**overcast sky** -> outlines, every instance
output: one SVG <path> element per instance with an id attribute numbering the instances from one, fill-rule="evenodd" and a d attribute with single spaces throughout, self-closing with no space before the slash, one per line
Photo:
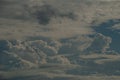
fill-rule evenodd
<path id="1" fill-rule="evenodd" d="M 1 37 L 0 38 L 21 38 L 29 36 L 42 36 L 54 38 L 61 38 L 70 37 L 78 35 L 94 34 L 96 32 L 90 26 L 97 25 L 102 22 L 106 21 L 110 19 L 116 19 L 120 18 L 119 12 L 120 14 L 119 6 L 120 8 L 120 3 L 117 1 L 112 2 L 107 0 L 107 1 L 104 0 L 104 2 L 100 0 L 95 1 L 91 0 L 26 0 L 28 1 L 22 0 L 0 0 L 0 33 Z"/>

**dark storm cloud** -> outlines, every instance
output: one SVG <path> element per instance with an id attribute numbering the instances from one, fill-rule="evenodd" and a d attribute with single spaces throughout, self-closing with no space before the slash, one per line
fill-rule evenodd
<path id="1" fill-rule="evenodd" d="M 69 12 L 65 13 L 61 12 L 57 9 L 51 6 L 51 5 L 46 4 L 40 7 L 39 8 L 35 13 L 36 17 L 37 18 L 39 23 L 44 25 L 49 24 L 50 20 L 54 17 L 54 18 L 59 17 L 64 18 L 62 17 L 68 18 L 74 20 L 75 20 L 77 16 L 72 12 Z"/>
<path id="2" fill-rule="evenodd" d="M 44 24 L 42 25 L 48 24 L 51 18 L 51 17 L 56 16 L 56 10 L 52 7 L 49 5 L 45 5 L 40 7 L 41 9 L 40 10 L 36 12 L 36 16 L 40 24 Z"/>

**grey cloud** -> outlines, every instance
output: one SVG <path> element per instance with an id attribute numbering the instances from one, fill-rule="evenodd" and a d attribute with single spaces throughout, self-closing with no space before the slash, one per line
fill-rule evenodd
<path id="1" fill-rule="evenodd" d="M 54 57 L 50 57 L 47 59 L 49 63 L 53 63 L 62 64 L 70 64 L 70 62 L 66 57 L 62 56 L 52 56 Z"/>
<path id="2" fill-rule="evenodd" d="M 7 49 L 8 51 L 11 46 L 12 45 L 8 42 L 10 41 L 5 40 L 0 40 L 0 53 L 6 51 Z"/>
<path id="3" fill-rule="evenodd" d="M 0 18 L 12 19 L 21 20 L 27 20 L 31 19 L 31 18 L 28 12 L 27 11 L 26 9 L 25 11 L 25 6 L 24 6 L 26 3 L 26 1 L 23 2 L 23 0 L 1 0 L 0 5 L 0 10 L 1 14 L 0 12 Z"/>
<path id="4" fill-rule="evenodd" d="M 110 53 L 110 51 L 107 51 L 111 42 L 111 38 L 105 36 L 101 34 L 97 34 L 96 36 L 91 37 L 84 35 L 86 36 L 79 36 L 65 39 L 65 40 L 59 42 L 59 41 L 54 40 L 50 40 L 46 41 L 41 39 L 33 40 L 30 41 L 30 40 L 23 41 L 19 40 L 13 40 L 7 41 L 5 40 L 1 41 L 1 52 L 4 52 L 11 55 L 12 56 L 11 60 L 15 58 L 13 57 L 17 57 L 20 61 L 20 64 L 18 65 L 22 65 L 26 63 L 29 67 L 32 66 L 32 67 L 37 66 L 40 64 L 51 63 L 69 64 L 72 63 L 79 64 L 78 57 L 79 55 L 87 53 L 102 53 L 102 54 L 106 52 L 106 53 Z M 68 57 L 62 56 L 62 54 L 67 54 L 71 55 L 72 53 L 72 56 Z M 10 56 L 9 55 L 5 57 L 1 53 L 2 58 L 3 57 L 5 58 L 3 59 L 7 61 L 8 59 L 6 58 Z M 76 58 L 75 60 L 73 59 Z M 22 64 L 21 62 L 22 60 Z"/>
<path id="5" fill-rule="evenodd" d="M 52 54 L 52 56 L 57 54 L 59 52 L 53 47 L 48 45 L 47 42 L 40 40 L 37 40 L 29 43 L 32 43 L 29 45 L 33 47 L 31 48 L 37 49 L 43 51 L 46 55 L 51 56 Z"/>
<path id="6" fill-rule="evenodd" d="M 86 35 L 81 35 L 83 36 L 79 36 L 68 39 L 70 38 L 67 39 L 69 40 L 63 41 L 63 44 L 59 51 L 60 53 L 64 54 L 68 53 L 66 54 L 72 54 L 70 53 L 75 54 L 79 53 L 79 54 L 86 50 L 91 44 L 92 43 L 92 39 Z M 84 53 L 83 52 L 83 54 L 84 54 Z"/>
<path id="7" fill-rule="evenodd" d="M 118 24 L 117 24 L 111 27 L 113 28 L 111 28 L 113 31 L 117 31 L 119 34 L 120 28 L 120 23 Z"/>
<path id="8" fill-rule="evenodd" d="M 67 63 L 68 65 L 69 61 L 68 59 L 63 56 L 58 56 L 57 58 L 58 52 L 58 51 L 61 45 L 58 41 L 52 40 L 51 40 L 48 42 L 44 40 L 38 40 L 30 41 L 26 40 L 28 41 L 16 40 L 1 40 L 0 43 L 0 54 L 1 52 L 0 64 L 2 64 L 7 67 L 8 67 L 7 63 L 8 64 L 12 66 L 10 68 L 14 68 L 16 69 L 18 65 L 18 69 L 19 68 L 26 68 L 28 66 L 29 68 L 33 67 L 37 67 L 40 64 L 50 63 L 54 63 L 53 59 L 54 60 L 55 60 L 59 63 L 63 64 Z M 14 65 L 15 63 L 16 65 L 17 66 L 13 67 Z M 20 64 L 17 65 L 17 63 L 18 63 Z M 10 64 L 9 62 L 10 60 Z"/>
<path id="9" fill-rule="evenodd" d="M 56 11 L 55 13 L 56 10 L 49 5 L 45 5 L 39 8 L 41 9 L 36 12 L 35 13 L 36 16 L 40 24 L 44 24 L 42 25 L 48 24 L 51 18 L 51 17 L 56 16 Z"/>
<path id="10" fill-rule="evenodd" d="M 33 67 L 35 67 L 33 68 L 37 67 L 35 64 L 29 61 L 27 61 L 27 60 L 22 58 L 22 56 L 18 56 L 17 54 L 19 51 L 20 50 L 16 51 L 12 51 L 14 50 L 11 51 L 12 47 L 11 49 L 7 50 L 5 50 L 2 52 L 0 52 L 0 65 L 1 65 L 0 69 L 5 70 L 9 70 L 13 69 L 11 70 L 24 69 L 29 69 Z M 26 58 L 28 57 L 30 56 L 26 56 Z M 2 66 L 3 66 L 3 67 L 2 68 Z"/>
<path id="11" fill-rule="evenodd" d="M 2 8 L 2 6 L 7 5 L 8 5 L 13 1 L 9 0 L 0 0 L 0 8 Z"/>
<path id="12" fill-rule="evenodd" d="M 70 54 L 76 54 L 76 53 L 80 54 L 84 54 L 88 53 L 86 54 L 93 53 L 91 54 L 95 53 L 99 53 L 103 54 L 104 53 L 109 54 L 113 53 L 109 50 L 110 48 L 110 44 L 112 41 L 112 39 L 111 38 L 98 33 L 96 35 L 86 36 L 88 35 L 84 36 L 78 36 L 75 38 L 68 39 L 62 42 L 63 44 L 59 50 L 59 53 L 63 54 L 67 54 L 65 53 Z"/>
<path id="13" fill-rule="evenodd" d="M 4 30 L 0 31 L 1 35 L 6 36 L 2 34 L 9 33 L 10 33 L 12 37 L 16 38 L 20 37 L 21 38 L 28 36 L 42 36 L 56 38 L 60 38 L 69 37 L 80 34 L 90 34 L 92 33 L 92 29 L 90 27 L 86 27 L 82 26 L 81 21 L 77 19 L 79 18 L 78 11 L 77 13 L 75 8 L 75 11 L 73 6 L 72 8 L 69 4 L 68 8 L 67 5 L 66 0 L 64 6 L 62 1 L 61 0 L 58 8 L 56 5 L 56 3 L 54 4 L 49 3 L 49 1 L 43 4 L 41 0 L 29 0 L 25 1 L 17 0 L 11 1 L 13 2 L 6 0 L 11 3 L 8 5 L 4 5 L 4 9 L 2 10 L 0 14 L 2 18 L 0 23 L 6 27 L 7 27 L 11 26 L 15 28 L 6 29 L 2 29 Z M 19 34 L 22 33 L 18 31 L 22 31 L 23 33 L 24 34 Z M 28 2 L 33 1 L 31 4 Z M 9 23 L 12 23 L 12 25 L 9 25 Z M 25 29 L 21 27 L 23 27 L 24 25 Z M 73 0 L 74 4 L 77 4 L 74 2 Z M 51 3 L 52 0 L 50 0 Z M 69 3 L 72 4 L 72 2 Z M 38 21 L 39 23 L 39 24 L 37 23 Z M 44 31 L 43 29 L 44 27 Z M 6 6 L 8 7 L 5 7 Z M 37 26 L 39 27 L 36 27 Z M 60 33 L 62 34 L 59 34 Z"/>
<path id="14" fill-rule="evenodd" d="M 48 22 L 50 22 L 52 18 L 60 17 L 63 18 L 64 17 L 74 20 L 77 18 L 77 15 L 74 14 L 74 12 L 68 12 L 64 13 L 59 11 L 59 9 L 53 7 L 52 5 L 45 4 L 41 6 L 39 6 L 38 10 L 34 13 L 36 17 L 37 18 L 39 23 L 45 25 L 50 23 Z M 36 8 L 38 7 L 33 7 Z"/>
<path id="15" fill-rule="evenodd" d="M 34 37 L 32 36 L 28 37 L 27 36 L 27 40 L 35 41 L 40 40 L 44 41 L 46 44 L 47 45 L 53 47 L 57 50 L 59 50 L 59 48 L 60 48 L 62 44 L 58 41 L 49 37 L 37 36 Z"/>
<path id="16" fill-rule="evenodd" d="M 21 60 L 18 57 L 14 57 L 13 55 L 7 52 L 2 52 L 2 53 L 0 53 L 0 64 L 5 67 L 2 67 L 3 70 L 8 70 L 12 68 L 12 69 L 20 68 L 23 67 L 23 65 L 19 63 L 21 63 Z M 25 66 L 24 67 L 25 67 Z"/>
<path id="17" fill-rule="evenodd" d="M 98 33 L 97 35 L 96 33 L 95 39 L 94 37 L 93 41 L 91 45 L 87 50 L 88 51 L 94 53 L 94 52 L 97 53 L 103 53 L 107 52 L 107 50 L 110 46 L 110 44 L 112 40 L 111 38 Z"/>
<path id="18" fill-rule="evenodd" d="M 94 1 L 89 2 L 89 0 L 33 0 L 1 0 L 0 7 L 0 36 L 6 39 L 11 39 L 13 40 L 0 40 L 0 70 L 13 69 L 20 69 L 16 75 L 16 71 L 0 72 L 0 77 L 2 72 L 8 77 L 15 77 L 15 79 L 21 77 L 26 77 L 30 79 L 36 79 L 45 77 L 45 79 L 50 76 L 50 80 L 55 79 L 55 80 L 60 78 L 61 80 L 65 79 L 72 80 L 76 80 L 77 76 L 81 79 L 85 78 L 77 75 L 85 75 L 89 76 L 83 80 L 89 79 L 92 74 L 94 79 L 99 79 L 95 76 L 106 75 L 120 74 L 119 67 L 119 62 L 120 64 L 119 57 L 119 53 L 109 48 L 114 38 L 119 41 L 117 35 L 113 38 L 97 32 L 98 31 L 94 32 L 91 26 L 91 21 L 96 21 L 96 25 L 101 22 L 112 18 L 119 18 L 119 3 L 115 2 L 105 3 L 101 3 Z M 119 32 L 119 26 L 113 26 L 114 30 Z M 77 66 L 77 69 L 73 69 L 73 66 Z M 108 30 L 103 29 L 102 31 L 108 32 Z M 68 70 L 73 70 L 69 72 L 71 73 L 65 72 Z M 46 1 L 46 3 L 42 3 L 42 1 Z M 2 35 L 6 33 L 10 35 Z M 30 68 L 38 68 L 36 70 Z M 41 30 L 45 28 L 47 30 Z M 28 40 L 28 36 L 31 36 Z M 117 41 L 115 42 L 119 45 Z M 31 1 L 31 5 L 29 2 Z M 22 70 L 20 70 L 23 69 L 23 73 Z"/>

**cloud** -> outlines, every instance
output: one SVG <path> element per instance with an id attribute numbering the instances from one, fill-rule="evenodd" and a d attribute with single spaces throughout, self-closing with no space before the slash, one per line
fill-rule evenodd
<path id="1" fill-rule="evenodd" d="M 37 40 L 35 41 L 31 41 L 30 44 L 31 47 L 36 50 L 43 51 L 43 53 L 44 53 L 48 56 L 53 56 L 57 54 L 59 52 L 53 47 L 48 45 L 47 42 L 41 40 Z"/>
<path id="2" fill-rule="evenodd" d="M 59 50 L 59 53 L 62 54 L 87 54 L 91 53 L 92 54 L 97 53 L 104 54 L 102 53 L 107 54 L 117 54 L 111 50 L 110 49 L 110 45 L 112 41 L 112 39 L 110 37 L 102 35 L 103 34 L 97 33 L 94 35 L 86 36 L 88 35 L 84 36 L 79 36 L 70 38 L 66 38 L 65 40 L 63 39 L 61 43 L 62 43 L 62 45 Z"/>
<path id="3" fill-rule="evenodd" d="M 63 64 L 70 64 L 70 61 L 64 56 L 52 56 L 54 57 L 49 57 L 48 59 L 48 63 L 52 63 Z"/>
<path id="4" fill-rule="evenodd" d="M 29 9 L 32 9 L 33 12 L 30 11 L 32 16 L 33 14 L 37 19 L 39 23 L 39 24 L 46 25 L 50 23 L 52 18 L 57 18 L 58 17 L 65 18 L 63 17 L 68 18 L 74 20 L 77 18 L 77 15 L 74 14 L 74 12 L 61 12 L 60 9 L 56 8 L 53 6 L 49 4 L 45 4 L 41 6 L 40 5 L 38 6 L 34 5 L 32 8 Z"/>
<path id="5" fill-rule="evenodd" d="M 0 59 L 0 64 L 5 65 L 3 66 L 8 67 L 11 69 L 18 69 L 23 68 L 23 69 L 27 68 L 27 69 L 35 67 L 33 68 L 35 68 L 41 64 L 52 63 L 66 64 L 70 64 L 69 60 L 65 57 L 64 56 L 60 56 L 58 55 L 58 51 L 61 45 L 60 44 L 58 41 L 52 40 L 48 42 L 44 40 L 35 40 L 31 41 L 25 40 L 27 41 L 17 40 L 1 40 L 0 43 L 1 44 L 0 47 L 1 58 Z M 12 67 L 9 67 L 10 65 Z"/>
<path id="6" fill-rule="evenodd" d="M 5 27 L 1 29 L 0 34 L 3 36 L 0 38 L 4 38 L 6 36 L 7 39 L 11 37 L 7 37 L 10 36 L 12 37 L 10 38 L 23 38 L 29 36 L 42 36 L 54 38 L 58 39 L 59 38 L 69 37 L 80 34 L 88 34 L 92 32 L 93 31 L 89 28 L 84 26 L 85 27 L 79 26 L 81 25 L 79 19 L 77 22 L 77 15 L 75 11 L 71 10 L 67 11 L 68 8 L 65 9 L 65 10 L 55 6 L 52 4 L 46 3 L 42 3 L 42 4 L 38 1 L 34 1 L 30 3 L 31 0 L 25 1 L 25 3 L 22 2 L 22 1 L 16 0 L 18 1 L 13 2 L 5 7 L 5 5 L 3 5 L 4 8 L 2 8 L 3 10 L 1 14 L 0 22 L 2 27 Z M 13 26 L 10 29 L 6 28 L 10 26 Z M 38 21 L 39 23 L 39 24 L 37 23 Z M 36 5 L 37 2 L 37 7 Z M 8 12 L 8 11 L 9 11 L 9 15 Z M 22 32 L 23 34 L 20 33 Z"/>
<path id="7" fill-rule="evenodd" d="M 41 9 L 35 12 L 36 18 L 37 18 L 39 23 L 44 25 L 49 24 L 49 23 L 51 19 L 51 17 L 56 16 L 56 13 L 54 8 L 53 8 L 49 5 L 44 5 L 39 8 Z"/>
<path id="8" fill-rule="evenodd" d="M 18 41 L 16 45 L 16 42 L 13 47 L 13 44 L 10 42 L 12 41 L 0 40 L 0 65 L 4 67 L 1 67 L 0 69 L 4 70 L 8 70 L 15 69 L 13 70 L 18 69 L 26 69 L 24 68 L 28 69 L 32 67 L 36 67 L 34 66 L 38 67 L 36 65 L 29 60 L 28 61 L 28 56 L 29 58 L 31 57 L 26 55 L 29 55 L 24 51 L 22 45 L 21 47 L 19 42 Z M 27 54 L 24 54 L 25 52 Z M 28 54 L 31 55 L 31 53 Z M 26 58 L 27 59 L 24 58 L 25 56 Z M 22 52 L 23 54 L 21 54 Z M 29 53 L 29 50 L 28 51 Z"/>
<path id="9" fill-rule="evenodd" d="M 105 74 L 109 74 L 109 72 L 114 66 L 108 68 L 109 65 L 110 67 L 114 61 L 116 65 L 120 62 L 114 57 L 113 61 L 109 61 L 111 60 L 104 56 L 107 54 L 106 56 L 110 55 L 110 56 L 114 54 L 114 55 L 118 54 L 118 52 L 110 48 L 111 46 L 111 42 L 115 39 L 112 37 L 110 37 L 100 33 L 95 30 L 92 26 L 101 24 L 101 23 L 109 20 L 113 20 L 120 19 L 120 17 L 119 12 L 120 14 L 119 6 L 120 4 L 117 2 L 104 2 L 92 0 L 91 1 L 87 0 L 31 0 L 1 0 L 0 7 L 0 43 L 0 68 L 1 70 L 6 69 L 29 69 L 26 75 L 24 75 L 25 77 L 29 75 L 33 75 L 34 73 L 31 74 L 30 72 L 34 71 L 34 70 L 30 71 L 30 68 L 42 68 L 42 72 L 38 71 L 37 70 L 38 73 L 36 73 L 36 69 L 35 71 L 35 75 L 38 74 L 39 72 L 40 75 L 44 74 L 44 77 L 50 77 L 50 79 L 58 79 L 55 77 L 58 77 L 67 78 L 71 79 L 71 76 L 67 76 L 70 74 L 65 71 L 72 69 L 73 69 L 70 73 L 73 76 L 72 74 L 90 74 L 100 75 L 105 73 Z M 118 32 L 119 32 L 119 24 L 115 26 L 110 27 L 113 28 L 110 30 L 114 30 Z M 115 67 L 111 72 L 115 72 L 116 75 L 116 71 L 117 70 L 119 66 Z M 74 66 L 74 64 L 78 68 L 73 70 Z M 108 72 L 106 73 L 104 69 L 108 70 Z M 17 75 L 12 74 L 12 78 L 13 77 Z M 52 77 L 48 73 L 52 73 Z M 103 29 L 104 30 L 105 34 L 107 30 Z M 48 69 L 52 69 L 55 68 L 55 70 L 50 70 Z M 96 55 L 92 55 L 92 53 L 95 54 L 96 52 Z M 120 38 L 114 38 L 118 40 Z M 117 43 L 118 45 L 118 41 L 114 41 Z M 117 37 L 117 35 L 113 36 Z M 101 55 L 103 56 L 99 56 L 99 54 Z M 100 70 L 96 69 L 99 68 Z M 20 76 L 22 75 L 23 76 L 21 73 Z M 2 63 L 2 68 L 1 66 Z M 66 66 L 64 65 L 67 64 Z M 72 65 L 67 65 L 70 64 Z M 25 72 L 24 70 L 23 73 Z M 9 74 L 12 72 L 8 73 Z"/>
<path id="10" fill-rule="evenodd" d="M 29 14 L 25 8 L 26 1 L 23 2 L 22 0 L 1 0 L 0 7 L 1 5 L 0 10 L 1 14 L 0 12 L 0 18 L 10 19 L 23 20 L 30 20 L 31 19 L 29 15 Z"/>
<path id="11" fill-rule="evenodd" d="M 78 35 L 83 35 L 94 34 L 94 30 L 91 27 L 92 25 L 100 23 L 105 21 L 109 19 L 118 19 L 119 17 L 119 4 L 117 1 L 113 2 L 104 2 L 104 5 L 103 2 L 90 1 L 74 0 L 76 1 L 70 0 L 63 1 L 49 0 L 50 1 L 44 0 L 29 0 L 25 1 L 15 0 L 10 1 L 6 0 L 2 2 L 6 5 L 2 5 L 1 10 L 1 14 L 0 12 L 1 18 L 4 18 L 4 20 L 1 19 L 2 23 L 1 24 L 7 27 L 11 26 L 9 24 L 12 20 L 13 22 L 13 26 L 14 28 L 8 30 L 9 29 L 1 29 L 1 35 L 5 35 L 7 32 L 13 36 L 14 38 L 18 37 L 22 38 L 28 36 L 42 36 L 49 37 L 57 39 L 61 38 L 70 37 Z M 20 34 L 19 29 L 20 29 L 24 35 Z M 25 29 L 21 28 L 21 29 L 19 28 L 24 25 Z M 94 24 L 90 24 L 93 22 L 95 22 Z M 17 32 L 13 32 L 13 29 L 15 31 Z M 5 20 L 6 18 L 6 22 Z"/>
<path id="12" fill-rule="evenodd" d="M 3 51 L 9 50 L 10 46 L 11 48 L 11 43 L 10 45 L 9 41 L 5 40 L 0 40 L 0 53 L 5 52 Z"/>
<path id="13" fill-rule="evenodd" d="M 64 44 L 60 47 L 59 52 L 61 54 L 84 54 L 84 52 L 89 46 L 90 48 L 91 42 L 92 44 L 93 39 L 87 36 L 75 36 L 77 37 L 68 38 L 64 41 L 65 40 L 62 40 L 62 44 Z"/>
<path id="14" fill-rule="evenodd" d="M 113 28 L 110 28 L 114 31 L 119 31 L 120 29 L 120 23 L 118 24 L 117 24 L 111 27 Z"/>
<path id="15" fill-rule="evenodd" d="M 103 53 L 107 52 L 107 49 L 110 48 L 110 44 L 112 41 L 112 39 L 111 38 L 98 33 L 94 38 L 92 43 L 90 47 L 89 45 L 89 48 L 87 50 L 88 52 L 92 53 L 96 52 L 94 53 Z"/>
<path id="16" fill-rule="evenodd" d="M 120 52 L 119 49 L 119 44 L 118 43 L 120 39 L 119 36 L 120 36 L 119 31 L 120 30 L 116 28 L 116 30 L 114 26 L 117 25 L 119 25 L 120 21 L 119 19 L 111 19 L 113 20 L 108 20 L 96 26 L 95 27 L 95 31 L 98 33 L 100 33 L 104 35 L 112 38 L 112 41 L 110 47 L 111 50 L 116 50 L 114 51 Z M 113 27 L 114 27 L 114 28 L 113 29 Z"/>

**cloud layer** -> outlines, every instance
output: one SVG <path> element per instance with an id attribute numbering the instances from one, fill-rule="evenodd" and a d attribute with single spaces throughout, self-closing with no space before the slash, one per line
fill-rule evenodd
<path id="1" fill-rule="evenodd" d="M 94 78 L 96 80 L 100 77 L 100 80 L 102 79 L 101 76 L 106 80 L 106 76 L 110 76 L 115 77 L 119 78 L 118 75 L 120 75 L 120 58 L 119 54 L 120 50 L 119 40 L 120 32 L 120 14 L 119 16 L 120 11 L 119 9 L 120 5 L 119 1 L 105 0 L 47 0 L 0 0 L 0 79 L 3 78 L 12 80 L 13 79 L 29 80 L 33 79 L 45 79 L 54 80 L 58 79 L 63 80 L 63 79 L 74 80 L 82 80 L 82 79 L 86 80 Z M 6 70 L 10 70 L 7 73 Z"/>

